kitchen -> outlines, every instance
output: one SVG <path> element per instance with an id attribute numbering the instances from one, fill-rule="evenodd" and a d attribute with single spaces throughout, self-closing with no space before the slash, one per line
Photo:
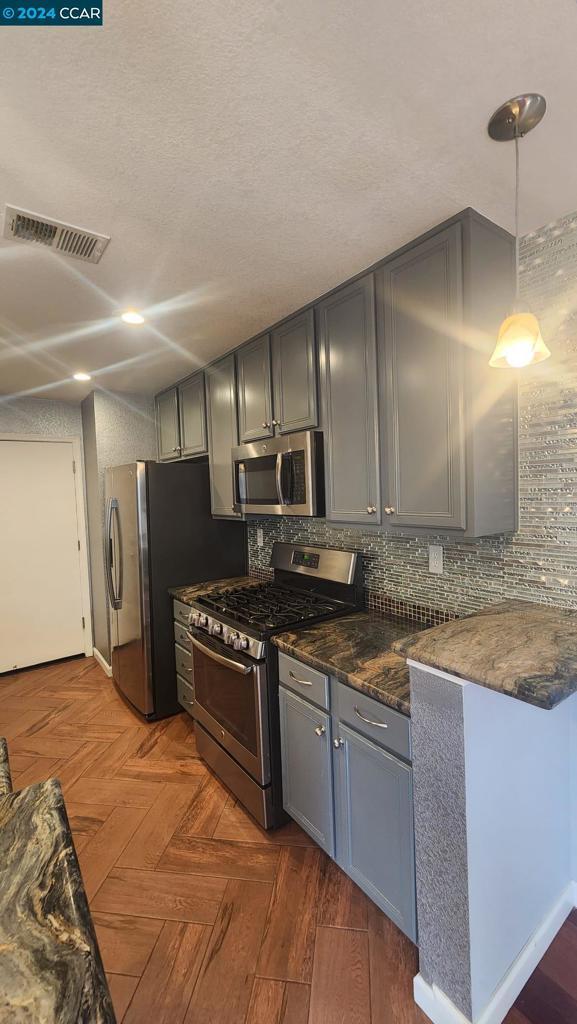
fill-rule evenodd
<path id="1" fill-rule="evenodd" d="M 428 67 L 430 35 L 447 54 L 460 39 L 459 68 L 483 57 L 485 45 L 451 4 L 448 33 L 431 12 L 395 14 L 387 69 L 380 66 L 385 13 L 365 4 L 362 25 L 344 7 L 329 25 L 316 5 L 297 16 L 312 34 L 300 53 L 289 13 L 242 5 L 242 11 L 193 13 L 207 36 L 188 43 L 197 56 L 219 55 L 206 77 L 173 61 L 166 90 L 151 99 L 137 54 L 153 55 L 157 68 L 187 49 L 174 24 L 161 26 L 166 52 L 156 51 L 151 23 L 125 55 L 136 74 L 138 118 L 109 117 L 120 83 L 114 72 L 96 101 L 94 140 L 81 139 L 106 202 L 81 172 L 49 197 L 26 160 L 39 144 L 11 110 L 21 177 L 3 180 L 3 368 L 0 383 L 0 456 L 8 501 L 3 503 L 0 709 L 3 877 L 0 928 L 7 955 L 0 970 L 1 1020 L 58 1021 L 322 1024 L 326 1021 L 542 1024 L 577 1020 L 574 984 L 577 861 L 574 828 L 577 655 L 575 636 L 575 230 L 570 174 L 569 63 L 532 64 L 545 34 L 562 50 L 577 12 L 565 8 L 566 34 L 529 8 L 518 53 L 516 11 L 508 9 L 497 46 L 512 64 L 497 88 L 479 73 L 462 116 L 462 140 L 447 123 L 447 103 L 457 95 L 454 70 L 399 105 L 415 114 L 413 136 L 394 136 L 395 110 L 380 111 L 393 135 L 388 147 L 368 137 L 363 113 L 335 179 L 336 139 L 315 120 L 323 111 L 309 104 L 299 136 L 311 178 L 278 179 L 281 139 L 257 168 L 251 154 L 273 128 L 272 97 L 290 117 L 326 85 L 338 65 L 354 88 L 388 89 L 404 74 L 391 43 Z M 65 52 L 61 33 L 12 27 L 12 73 L 25 101 L 38 98 L 37 84 L 22 74 L 33 53 L 55 62 Z M 174 149 L 176 194 L 166 193 L 167 153 L 154 171 L 154 138 L 179 138 L 175 112 L 149 136 L 150 104 L 160 112 L 177 81 L 191 102 L 191 123 Z M 109 63 L 133 22 L 129 9 L 83 32 L 65 76 L 91 48 Z M 115 180 L 99 160 L 123 135 L 141 146 L 138 170 L 125 148 Z M 270 76 L 271 97 L 249 88 L 247 56 L 266 38 L 261 67 Z M 238 144 L 223 190 L 215 174 L 231 136 Z M 326 31 L 326 46 L 316 82 L 308 46 Z M 200 102 L 219 94 L 223 120 L 210 124 Z M 498 22 L 497 6 L 474 14 L 479 32 Z M 351 32 L 367 52 L 367 67 L 346 49 Z M 176 202 L 189 219 L 185 237 L 170 216 Z M 428 184 L 411 140 L 433 161 Z M 518 94 L 534 81 L 546 96 Z M 332 96 L 342 127 L 351 118 Z M 84 235 L 71 255 L 70 230 Z M 189 176 L 198 201 L 184 198 Z"/>

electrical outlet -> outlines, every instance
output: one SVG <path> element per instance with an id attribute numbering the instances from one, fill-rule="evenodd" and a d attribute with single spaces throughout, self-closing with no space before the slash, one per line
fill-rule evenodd
<path id="1" fill-rule="evenodd" d="M 429 545 L 429 571 L 434 574 L 443 574 L 443 547 L 440 545 Z"/>
<path id="2" fill-rule="evenodd" d="M 257 536 L 257 546 L 262 548 L 264 544 L 264 540 L 263 529 L 259 527 L 256 532 Z"/>

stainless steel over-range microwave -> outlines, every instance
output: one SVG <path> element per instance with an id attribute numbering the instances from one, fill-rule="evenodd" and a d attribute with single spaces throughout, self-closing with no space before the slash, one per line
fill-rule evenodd
<path id="1" fill-rule="evenodd" d="M 232 449 L 232 457 L 234 477 L 235 508 L 243 513 L 269 515 L 324 516 L 324 480 L 322 435 L 321 431 L 306 431 L 242 445 Z"/>

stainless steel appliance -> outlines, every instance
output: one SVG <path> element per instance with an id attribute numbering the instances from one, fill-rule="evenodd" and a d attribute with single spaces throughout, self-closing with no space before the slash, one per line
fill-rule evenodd
<path id="1" fill-rule="evenodd" d="M 275 542 L 270 563 L 275 575 L 272 581 L 214 591 L 194 601 L 189 612 L 189 635 L 192 646 L 197 746 L 201 755 L 260 823 L 267 829 L 285 821 L 282 805 L 278 695 L 278 652 L 270 640 L 274 634 L 344 614 L 358 607 L 361 599 L 359 558 L 355 552 Z"/>
<path id="2" fill-rule="evenodd" d="M 232 449 L 236 510 L 247 513 L 269 515 L 324 516 L 324 486 L 322 432 L 316 431 L 306 431 L 239 446 Z"/>
<path id="3" fill-rule="evenodd" d="M 168 587 L 242 574 L 246 572 L 246 529 L 244 524 L 212 519 L 207 459 L 178 463 L 139 462 L 107 469 L 105 481 L 105 568 L 109 608 L 112 672 L 117 687 L 136 709 L 148 718 L 159 718 L 181 711 L 177 702 L 172 607 Z"/>

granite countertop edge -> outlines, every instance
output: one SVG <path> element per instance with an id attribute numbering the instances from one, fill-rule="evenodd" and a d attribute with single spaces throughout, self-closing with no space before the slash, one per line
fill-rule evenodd
<path id="1" fill-rule="evenodd" d="M 491 605 L 470 615 L 397 640 L 392 647 L 397 654 L 417 663 L 531 705 L 542 710 L 552 710 L 577 691 L 577 611 L 522 600 L 512 599 Z"/>
<path id="2" fill-rule="evenodd" d="M 334 662 L 330 662 L 303 651 L 295 644 L 285 640 L 281 637 L 273 637 L 273 642 L 280 651 L 307 665 L 335 678 L 359 692 L 361 692 L 407 717 L 410 717 L 410 702 L 386 692 L 374 685 L 356 677 L 354 673 L 340 668 Z M 399 662 L 403 664 L 405 659 L 399 656 Z"/>

